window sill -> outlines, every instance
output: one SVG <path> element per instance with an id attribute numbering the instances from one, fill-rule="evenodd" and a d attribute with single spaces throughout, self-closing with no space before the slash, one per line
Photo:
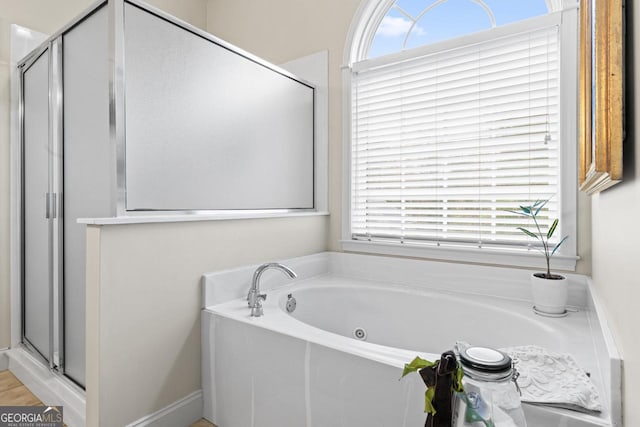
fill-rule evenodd
<path id="1" fill-rule="evenodd" d="M 472 248 L 461 246 L 454 246 L 420 245 L 409 243 L 404 244 L 347 240 L 341 240 L 341 246 L 344 251 L 419 258 L 423 258 L 447 261 L 486 264 L 515 267 L 544 268 L 544 257 L 535 251 L 524 249 Z M 567 271 L 575 271 L 578 256 L 556 255 L 552 257 L 551 265 L 552 269 Z"/>
<path id="2" fill-rule="evenodd" d="M 157 214 L 131 215 L 114 217 L 98 218 L 79 218 L 76 223 L 91 225 L 111 225 L 132 224 L 155 223 L 182 222 L 209 221 L 276 218 L 286 218 L 316 216 L 328 216 L 330 212 L 322 211 L 280 211 L 276 212 L 264 211 L 238 212 L 229 212 L 195 213 L 188 214 L 180 213 L 174 214 L 163 212 Z"/>

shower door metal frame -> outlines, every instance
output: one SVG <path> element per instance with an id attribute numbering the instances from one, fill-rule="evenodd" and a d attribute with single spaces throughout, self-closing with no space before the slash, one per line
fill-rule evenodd
<path id="1" fill-rule="evenodd" d="M 47 41 L 18 64 L 19 127 L 20 159 L 21 168 L 20 179 L 20 196 L 21 218 L 20 222 L 21 248 L 21 341 L 36 357 L 49 366 L 50 370 L 64 372 L 64 337 L 63 318 L 63 298 L 64 294 L 62 253 L 64 246 L 64 238 L 62 216 L 62 150 L 63 146 L 62 121 L 62 38 L 59 36 Z M 48 222 L 48 230 L 47 243 L 48 247 L 49 307 L 49 354 L 43 354 L 30 342 L 25 333 L 26 326 L 25 239 L 25 187 L 24 90 L 24 74 L 43 55 L 49 56 L 48 82 L 48 183 L 48 191 L 45 197 L 45 218 Z M 58 333 L 58 355 L 56 364 L 54 337 Z M 57 313 L 59 327 L 54 330 L 54 317 Z M 60 153 L 60 160 L 55 158 L 54 153 Z M 56 306 L 54 296 L 59 300 Z"/>
<path id="2" fill-rule="evenodd" d="M 75 19 L 51 36 L 17 64 L 18 90 L 18 133 L 20 170 L 18 174 L 19 184 L 18 204 L 19 208 L 20 263 L 21 321 L 20 342 L 34 357 L 49 368 L 51 372 L 58 374 L 74 386 L 84 391 L 84 387 L 65 374 L 64 270 L 64 163 L 63 70 L 63 35 L 82 22 L 107 3 L 107 0 L 100 0 L 91 6 Z M 47 242 L 48 246 L 49 298 L 49 350 L 47 355 L 41 353 L 29 340 L 25 335 L 26 314 L 25 305 L 25 192 L 24 87 L 24 73 L 44 54 L 49 55 L 48 86 L 48 192 L 46 196 L 46 218 L 48 222 L 48 231 Z M 56 361 L 55 352 L 54 315 L 57 316 L 58 356 Z M 54 293 L 57 298 L 57 305 L 55 304 Z"/>
<path id="3" fill-rule="evenodd" d="M 234 214 L 242 214 L 248 212 L 269 212 L 288 213 L 317 212 L 320 203 L 317 199 L 317 178 L 316 173 L 317 149 L 316 113 L 317 92 L 314 84 L 297 76 L 290 72 L 190 24 L 140 0 L 108 0 L 110 9 L 109 39 L 110 47 L 111 72 L 110 91 L 110 126 L 112 143 L 116 150 L 116 177 L 115 186 L 116 216 L 193 215 L 207 215 L 223 213 Z M 170 210 L 150 209 L 136 210 L 127 208 L 126 169 L 125 102 L 126 98 L 125 83 L 125 45 L 124 10 L 125 2 L 209 42 L 219 46 L 267 69 L 313 89 L 313 105 L 312 192 L 313 208 L 252 209 L 176 209 Z"/>
<path id="4" fill-rule="evenodd" d="M 315 85 L 278 66 L 271 63 L 171 15 L 140 0 L 99 0 L 63 28 L 52 35 L 43 45 L 47 45 L 83 21 L 105 4 L 108 8 L 108 24 L 109 92 L 109 124 L 111 145 L 115 162 L 115 169 L 112 175 L 112 185 L 113 191 L 111 195 L 114 205 L 111 212 L 113 216 L 192 215 L 207 215 L 223 213 L 234 214 L 242 214 L 253 211 L 287 213 L 316 212 L 320 203 L 316 199 L 316 156 L 317 133 L 315 129 L 316 91 Z M 125 3 L 139 8 L 167 22 L 249 60 L 274 72 L 313 89 L 314 93 L 314 110 L 313 159 L 312 163 L 313 173 L 313 208 L 264 209 L 248 210 L 187 209 L 165 210 L 152 209 L 148 210 L 128 210 L 126 202 L 126 171 L 125 98 L 125 30 L 124 25 Z M 22 61 L 26 62 L 31 55 Z"/>
<path id="5" fill-rule="evenodd" d="M 50 125 L 50 135 L 53 150 L 50 157 L 52 171 L 51 176 L 53 217 L 51 221 L 52 233 L 50 242 L 56 246 L 52 252 L 53 262 L 52 276 L 56 282 L 51 292 L 57 292 L 58 352 L 57 369 L 63 374 L 65 370 L 64 288 L 64 215 L 64 151 L 63 70 L 62 66 L 63 42 L 62 36 L 58 36 L 51 44 L 50 48 L 52 59 L 51 65 L 50 96 L 49 102 L 51 111 L 53 115 Z M 56 312 L 52 310 L 52 317 L 56 316 Z M 56 305 L 53 297 L 51 305 Z M 53 321 L 50 328 L 53 329 Z"/>
<path id="6" fill-rule="evenodd" d="M 114 3 L 114 0 L 99 0 L 90 6 L 81 14 L 47 39 L 17 64 L 18 98 L 18 140 L 19 144 L 18 201 L 19 251 L 20 315 L 20 343 L 42 364 L 48 366 L 50 371 L 61 377 L 68 383 L 84 392 L 84 387 L 65 374 L 64 268 L 64 128 L 63 105 L 63 36 L 108 3 Z M 48 227 L 47 243 L 48 247 L 49 307 L 49 354 L 42 354 L 25 335 L 26 314 L 25 305 L 26 288 L 25 275 L 25 187 L 24 90 L 24 73 L 43 55 L 49 55 L 48 86 L 48 191 L 45 198 Z M 55 339 L 56 333 L 58 350 L 55 356 Z M 57 320 L 57 328 L 53 328 Z"/>
<path id="7" fill-rule="evenodd" d="M 52 208 L 53 179 L 53 160 L 51 154 L 53 146 L 52 88 L 52 81 L 55 77 L 52 68 L 54 40 L 48 40 L 18 64 L 19 125 L 20 161 L 21 168 L 20 179 L 20 207 L 21 211 L 20 220 L 21 234 L 20 248 L 21 260 L 21 342 L 32 354 L 44 364 L 49 366 L 52 371 L 57 368 L 54 356 L 54 324 L 53 320 L 54 306 L 54 278 L 53 273 L 54 255 L 51 244 L 53 240 L 54 226 L 52 219 Z M 24 101 L 24 74 L 42 55 L 47 55 L 49 60 L 48 79 L 48 135 L 47 148 L 49 152 L 47 168 L 48 168 L 48 186 L 45 198 L 46 207 L 45 208 L 48 232 L 47 236 L 48 256 L 47 264 L 48 278 L 49 326 L 48 330 L 49 340 L 48 354 L 43 354 L 26 336 L 26 280 L 25 210 L 25 140 L 24 117 L 25 112 Z"/>

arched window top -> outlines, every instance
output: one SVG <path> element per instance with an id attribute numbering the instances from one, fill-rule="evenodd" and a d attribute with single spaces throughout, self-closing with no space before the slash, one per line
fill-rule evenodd
<path id="1" fill-rule="evenodd" d="M 543 0 L 397 0 L 385 2 L 386 13 L 381 19 L 366 48 L 366 55 L 362 59 L 376 57 L 477 32 L 546 14 L 557 9 L 559 1 Z"/>

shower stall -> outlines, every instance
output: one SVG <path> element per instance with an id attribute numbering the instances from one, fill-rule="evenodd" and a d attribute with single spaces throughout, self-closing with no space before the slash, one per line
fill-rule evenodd
<path id="1" fill-rule="evenodd" d="M 314 174 L 314 87 L 283 70 L 137 0 L 100 0 L 18 63 L 21 170 L 19 174 L 21 234 L 20 265 L 22 332 L 21 341 L 28 350 L 55 372 L 85 387 L 85 225 L 77 221 L 82 218 L 124 217 L 257 210 L 299 211 L 315 209 L 316 197 Z"/>
<path id="2" fill-rule="evenodd" d="M 107 30 L 106 8 L 100 8 L 85 19 L 78 21 L 31 53 L 19 66 L 20 121 L 22 158 L 22 342 L 39 359 L 80 386 L 85 386 L 85 227 L 77 223 L 77 218 L 112 216 L 113 203 L 109 180 L 111 157 L 108 131 L 109 101 L 108 90 L 99 90 L 100 84 L 108 84 L 108 70 L 106 66 Z"/>

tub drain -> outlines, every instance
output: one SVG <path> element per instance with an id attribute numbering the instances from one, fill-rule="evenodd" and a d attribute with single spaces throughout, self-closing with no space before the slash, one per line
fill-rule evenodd
<path id="1" fill-rule="evenodd" d="M 363 328 L 355 328 L 353 335 L 356 339 L 365 341 L 367 337 L 367 333 L 365 329 Z"/>

